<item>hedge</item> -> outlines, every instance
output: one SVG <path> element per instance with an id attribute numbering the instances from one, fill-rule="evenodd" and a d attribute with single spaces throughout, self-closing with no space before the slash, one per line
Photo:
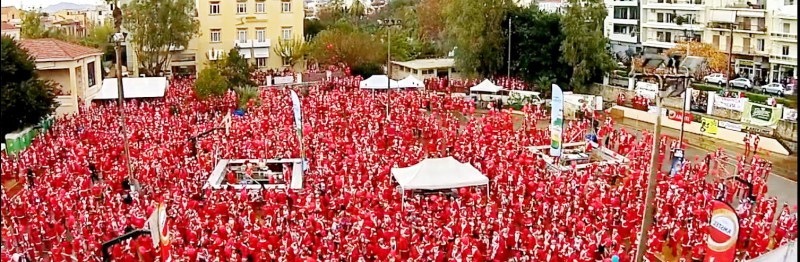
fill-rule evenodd
<path id="1" fill-rule="evenodd" d="M 772 96 L 756 93 L 745 91 L 739 90 L 735 90 L 738 91 L 744 92 L 746 97 L 748 98 L 750 102 L 761 104 L 766 104 L 767 99 Z M 797 97 L 798 96 L 794 95 L 789 97 L 775 97 L 777 103 L 782 104 L 787 107 L 792 108 L 797 108 Z M 699 90 L 713 92 L 718 92 L 725 89 L 716 85 L 712 85 L 699 83 L 692 84 L 692 88 Z"/>

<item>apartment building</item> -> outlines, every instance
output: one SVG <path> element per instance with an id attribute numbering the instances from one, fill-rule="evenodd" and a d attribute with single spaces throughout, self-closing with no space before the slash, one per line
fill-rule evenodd
<path id="1" fill-rule="evenodd" d="M 764 83 L 771 82 L 779 82 L 792 78 L 796 78 L 797 56 L 797 7 L 793 0 L 767 0 L 751 1 L 707 0 L 711 3 L 708 8 L 708 22 L 705 36 L 713 46 L 718 47 L 721 51 L 732 54 L 733 59 L 732 70 L 734 74 L 752 79 L 761 79 Z"/>
<path id="2" fill-rule="evenodd" d="M 0 22 L 3 22 L 8 23 L 13 25 L 17 25 L 21 23 L 22 15 L 22 11 L 18 9 L 14 6 L 3 6 L 0 10 Z"/>
<path id="3" fill-rule="evenodd" d="M 206 66 L 207 62 L 219 59 L 232 48 L 237 48 L 241 55 L 259 68 L 280 68 L 285 67 L 287 63 L 276 53 L 275 49 L 280 41 L 298 38 L 302 39 L 303 34 L 304 6 L 303 0 L 245 0 L 231 1 L 209 0 L 199 0 L 198 8 L 198 18 L 200 22 L 200 31 L 196 41 L 197 49 L 196 63 L 199 71 Z"/>
<path id="4" fill-rule="evenodd" d="M 604 34 L 609 40 L 613 52 L 622 52 L 630 50 L 634 52 L 639 52 L 642 48 L 639 38 L 639 28 L 640 10 L 639 1 L 635 0 L 604 0 L 608 13 L 608 15 L 604 21 Z"/>
<path id="5" fill-rule="evenodd" d="M 705 0 L 640 0 L 641 7 L 640 20 L 640 39 L 645 52 L 650 53 L 656 53 L 674 47 L 676 43 L 688 40 L 695 41 L 704 41 L 703 36 L 705 28 L 705 21 L 706 11 Z"/>

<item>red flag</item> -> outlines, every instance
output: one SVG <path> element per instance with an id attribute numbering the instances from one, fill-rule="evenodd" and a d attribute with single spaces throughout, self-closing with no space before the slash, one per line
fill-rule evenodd
<path id="1" fill-rule="evenodd" d="M 734 262 L 736 246 L 739 231 L 739 219 L 733 208 L 728 204 L 719 200 L 712 200 L 712 215 L 709 226 L 709 234 L 707 238 L 707 255 L 704 262 Z"/>

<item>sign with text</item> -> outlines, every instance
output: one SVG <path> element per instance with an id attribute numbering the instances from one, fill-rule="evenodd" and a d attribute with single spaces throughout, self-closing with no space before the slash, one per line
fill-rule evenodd
<path id="1" fill-rule="evenodd" d="M 742 123 L 753 126 L 775 128 L 782 116 L 781 108 L 773 107 L 765 105 L 748 102 L 745 105 L 744 111 L 742 115 Z"/>
<path id="2" fill-rule="evenodd" d="M 712 200 L 711 217 L 709 224 L 709 230 L 706 242 L 707 244 L 706 249 L 707 253 L 704 262 L 733 262 L 735 257 L 736 245 L 739 232 L 739 219 L 733 208 L 728 204 L 719 200 Z"/>
<path id="3" fill-rule="evenodd" d="M 784 107 L 783 109 L 783 113 L 782 120 L 787 121 L 793 122 L 797 122 L 797 109 L 788 108 Z"/>
<path id="4" fill-rule="evenodd" d="M 744 111 L 745 104 L 748 102 L 748 98 L 730 97 L 724 97 L 717 95 L 714 99 L 714 106 L 720 108 L 732 110 L 740 112 Z"/>
<path id="5" fill-rule="evenodd" d="M 550 156 L 556 157 L 561 156 L 562 146 L 562 137 L 564 106 L 564 95 L 562 89 L 557 85 L 553 84 L 552 87 L 551 112 L 551 122 L 550 124 L 551 140 Z"/>
<path id="6" fill-rule="evenodd" d="M 743 127 L 741 124 L 724 121 L 718 121 L 718 127 L 734 131 L 742 131 Z"/>
<path id="7" fill-rule="evenodd" d="M 689 102 L 689 107 L 690 111 L 702 113 L 706 113 L 708 110 L 708 103 L 709 99 L 708 94 L 710 93 L 705 91 L 699 90 L 695 90 L 690 88 L 686 90 L 692 92 L 684 92 L 686 93 L 690 93 Z"/>
<path id="8" fill-rule="evenodd" d="M 718 130 L 718 120 L 705 117 L 701 119 L 702 126 L 701 124 L 701 132 L 714 135 L 717 134 Z"/>
<path id="9" fill-rule="evenodd" d="M 683 114 L 685 113 L 678 111 L 669 110 L 667 114 L 668 118 L 675 121 L 679 121 L 683 120 L 686 123 L 691 123 L 694 119 L 693 115 L 690 113 Z"/>
<path id="10" fill-rule="evenodd" d="M 274 85 L 291 84 L 294 82 L 294 77 L 292 76 L 275 76 L 277 77 L 273 77 L 273 79 Z"/>

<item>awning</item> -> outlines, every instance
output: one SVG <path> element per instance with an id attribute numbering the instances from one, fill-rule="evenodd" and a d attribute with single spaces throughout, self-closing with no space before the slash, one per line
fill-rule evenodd
<path id="1" fill-rule="evenodd" d="M 470 88 L 471 92 L 475 91 L 484 92 L 489 92 L 494 93 L 499 91 L 503 88 L 500 86 L 498 86 L 493 83 L 487 79 L 486 79 L 477 85 Z"/>
<path id="2" fill-rule="evenodd" d="M 387 85 L 389 85 L 393 88 L 398 88 L 398 82 L 390 79 L 385 75 L 374 75 L 369 78 L 360 82 L 360 89 L 388 89 Z"/>
<path id="3" fill-rule="evenodd" d="M 489 179 L 473 166 L 466 163 L 462 163 L 451 157 L 439 158 L 426 159 L 415 165 L 404 168 L 391 168 L 391 174 L 404 190 L 413 189 L 434 190 L 488 185 Z"/>
<path id="4" fill-rule="evenodd" d="M 405 78 L 399 81 L 398 82 L 399 87 L 406 88 L 420 88 L 424 87 L 424 85 L 423 81 L 419 80 L 412 75 L 410 75 Z"/>
<path id="5" fill-rule="evenodd" d="M 122 78 L 125 98 L 148 98 L 163 97 L 165 93 L 168 83 L 166 77 L 140 77 L 136 78 Z M 114 99 L 118 98 L 118 87 L 116 78 L 108 78 L 103 80 L 102 86 L 100 90 L 94 98 L 95 99 Z"/>

